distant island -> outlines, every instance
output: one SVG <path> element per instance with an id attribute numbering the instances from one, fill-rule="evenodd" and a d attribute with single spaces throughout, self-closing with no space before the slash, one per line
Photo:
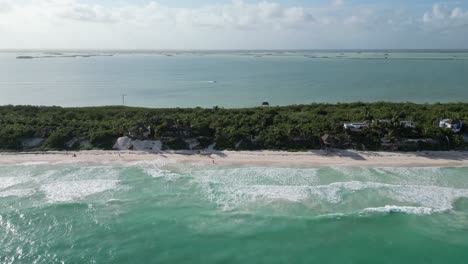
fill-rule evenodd
<path id="1" fill-rule="evenodd" d="M 52 53 L 45 53 L 45 54 L 30 56 L 32 55 L 20 55 L 15 58 L 18 59 L 34 59 L 53 58 L 81 58 L 100 57 L 110 57 L 114 55 L 112 54 L 72 54 Z"/>
<path id="2" fill-rule="evenodd" d="M 111 149 L 152 151 L 169 150 L 273 150 L 296 151 L 319 149 L 346 149 L 384 151 L 459 150 L 468 150 L 468 127 L 463 125 L 463 120 L 468 120 L 468 103 L 426 104 L 377 102 L 373 103 L 358 103 L 296 105 L 279 107 L 271 107 L 264 102 L 262 107 L 237 109 L 211 108 L 189 108 L 156 109 L 118 106 L 74 108 L 27 106 L 0 106 L 0 150 L 5 151 L 26 151 Z"/>

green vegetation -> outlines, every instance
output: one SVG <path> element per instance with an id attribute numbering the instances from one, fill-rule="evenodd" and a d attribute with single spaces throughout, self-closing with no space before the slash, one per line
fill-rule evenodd
<path id="1" fill-rule="evenodd" d="M 135 138 L 144 139 L 162 139 L 165 144 L 162 148 L 180 149 L 189 147 L 188 140 L 198 140 L 201 149 L 215 143 L 215 147 L 220 150 L 229 149 L 248 150 L 261 149 L 284 150 L 295 150 L 318 149 L 322 147 L 321 137 L 326 134 L 330 135 L 331 147 L 376 150 L 432 150 L 467 149 L 462 135 L 467 132 L 465 125 L 461 134 L 455 134 L 449 129 L 441 129 L 434 123 L 445 118 L 468 120 L 468 103 L 434 104 L 390 103 L 374 103 L 319 104 L 239 109 L 224 109 L 216 107 L 212 109 L 157 109 L 122 107 L 118 106 L 79 108 L 20 106 L 0 106 L 0 150 L 23 150 L 28 149 L 45 150 L 80 149 L 111 149 L 118 137 L 130 135 Z M 362 122 L 368 121 L 368 127 L 358 132 L 346 131 L 343 127 L 343 122 Z M 399 122 L 404 120 L 409 120 L 415 122 L 415 128 L 406 127 Z M 42 143 L 31 147 L 26 142 L 33 139 L 42 139 Z M 150 125 L 151 129 L 148 133 L 144 133 Z"/>

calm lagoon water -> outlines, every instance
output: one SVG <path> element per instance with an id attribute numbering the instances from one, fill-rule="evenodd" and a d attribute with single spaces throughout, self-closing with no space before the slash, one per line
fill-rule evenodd
<path id="1" fill-rule="evenodd" d="M 160 53 L 115 53 L 110 57 L 62 57 L 56 54 L 32 53 L 0 53 L 0 104 L 20 104 L 78 106 L 121 105 L 121 94 L 127 94 L 126 105 L 152 107 L 212 107 L 216 105 L 223 107 L 245 107 L 256 106 L 267 100 L 273 105 L 303 104 L 319 102 L 381 101 L 442 102 L 468 102 L 468 53 L 382 52 L 298 52 L 201 52 L 164 54 Z M 18 55 L 35 56 L 51 56 L 47 58 L 16 59 Z"/>
<path id="2" fill-rule="evenodd" d="M 155 161 L 129 164 L 27 164 L 0 166 L 0 263 L 341 263 L 438 263 L 465 264 L 468 258 L 468 168 L 357 168 L 335 167 L 300 169 L 289 168 L 230 167 L 183 165 Z"/>

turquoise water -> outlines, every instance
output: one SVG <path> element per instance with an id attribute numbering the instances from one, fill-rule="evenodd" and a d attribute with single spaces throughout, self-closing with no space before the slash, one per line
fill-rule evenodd
<path id="1" fill-rule="evenodd" d="M 116 53 L 111 57 L 70 58 L 54 55 L 50 58 L 16 59 L 17 55 L 45 56 L 41 53 L 0 53 L 0 104 L 30 104 L 70 106 L 113 105 L 121 104 L 121 93 L 127 94 L 126 105 L 153 107 L 212 107 L 216 105 L 224 107 L 244 107 L 257 106 L 264 101 L 268 101 L 273 105 L 283 105 L 319 102 L 380 101 L 417 102 L 468 102 L 468 53 L 418 52 L 297 52 L 202 52 L 161 54 L 157 53 Z"/>
<path id="2" fill-rule="evenodd" d="M 468 168 L 350 168 L 346 167 L 302 168 L 225 167 L 215 166 L 182 165 L 169 162 L 154 162 L 119 164 L 28 164 L 0 166 L 0 263 L 433 263 L 466 263 L 468 255 Z"/>

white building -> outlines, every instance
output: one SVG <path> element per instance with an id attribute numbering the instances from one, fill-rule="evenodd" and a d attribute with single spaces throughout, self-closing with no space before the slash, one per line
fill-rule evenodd
<path id="1" fill-rule="evenodd" d="M 366 123 L 344 123 L 343 127 L 345 128 L 343 129 L 354 131 L 359 131 L 363 130 L 363 129 L 368 127 L 368 124 Z"/>
<path id="2" fill-rule="evenodd" d="M 439 127 L 442 128 L 447 128 L 451 129 L 454 133 L 460 133 L 463 125 L 461 121 L 449 119 L 444 119 L 439 122 Z"/>

